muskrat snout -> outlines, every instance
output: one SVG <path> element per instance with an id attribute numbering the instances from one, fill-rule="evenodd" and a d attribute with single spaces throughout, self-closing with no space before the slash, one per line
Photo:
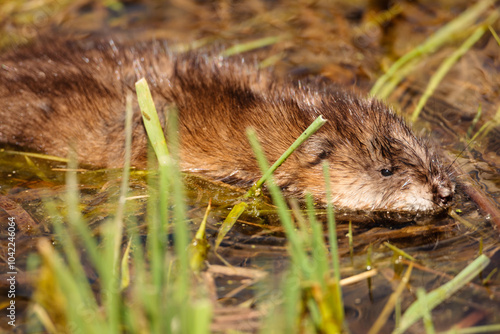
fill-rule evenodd
<path id="1" fill-rule="evenodd" d="M 453 184 L 449 185 L 439 185 L 435 193 L 434 200 L 439 205 L 443 207 L 448 207 L 451 203 L 453 199 L 454 187 L 455 186 Z"/>

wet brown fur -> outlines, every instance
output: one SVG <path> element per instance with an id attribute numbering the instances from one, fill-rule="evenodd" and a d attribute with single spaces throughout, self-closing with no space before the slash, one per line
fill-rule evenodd
<path id="1" fill-rule="evenodd" d="M 119 167 L 123 165 L 124 139 L 124 107 L 126 94 L 134 91 L 134 82 L 141 76 L 146 76 L 153 91 L 153 97 L 163 120 L 165 110 L 173 103 L 179 108 L 179 129 L 181 144 L 181 166 L 183 170 L 198 173 L 233 184 L 250 185 L 261 175 L 245 135 L 245 129 L 250 126 L 255 128 L 269 161 L 274 162 L 318 115 L 323 115 L 328 121 L 324 127 L 297 150 L 276 172 L 277 182 L 288 195 L 303 197 L 306 191 L 311 192 L 322 203 L 326 200 L 320 162 L 327 160 L 331 166 L 333 202 L 337 207 L 350 209 L 425 212 L 437 212 L 448 206 L 454 189 L 448 174 L 427 142 L 416 137 L 400 118 L 381 102 L 373 99 L 364 99 L 350 93 L 323 85 L 275 84 L 271 74 L 257 71 L 254 63 L 248 64 L 242 59 L 228 60 L 208 54 L 195 54 L 173 57 L 160 43 L 131 47 L 118 46 L 113 43 L 56 41 L 40 43 L 1 55 L 0 84 L 0 141 L 26 147 L 59 156 L 66 156 L 69 142 L 76 146 L 80 161 L 94 166 Z M 138 107 L 134 102 L 132 164 L 140 168 L 146 165 L 147 140 Z M 382 169 L 389 169 L 394 175 L 381 176 Z"/>

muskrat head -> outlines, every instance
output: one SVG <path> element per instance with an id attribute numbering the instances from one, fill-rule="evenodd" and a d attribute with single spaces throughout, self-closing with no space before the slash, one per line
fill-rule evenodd
<path id="1" fill-rule="evenodd" d="M 347 116 L 345 121 L 336 119 L 328 123 L 301 148 L 302 158 L 302 165 L 310 171 L 301 176 L 303 187 L 317 198 L 326 201 L 321 170 L 322 162 L 327 161 L 330 169 L 332 198 L 333 205 L 340 209 L 434 214 L 442 211 L 450 205 L 455 187 L 451 180 L 447 169 L 442 166 L 432 148 L 426 140 L 417 138 L 403 121 L 386 108 L 382 112 L 378 109 L 382 106 L 375 101 L 368 101 L 366 105 L 356 109 L 356 114 Z"/>

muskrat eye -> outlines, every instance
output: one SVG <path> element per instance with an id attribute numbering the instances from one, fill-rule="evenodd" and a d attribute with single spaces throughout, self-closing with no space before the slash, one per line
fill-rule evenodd
<path id="1" fill-rule="evenodd" d="M 382 176 L 386 177 L 389 176 L 393 175 L 393 172 L 389 169 L 382 169 L 381 172 Z"/>

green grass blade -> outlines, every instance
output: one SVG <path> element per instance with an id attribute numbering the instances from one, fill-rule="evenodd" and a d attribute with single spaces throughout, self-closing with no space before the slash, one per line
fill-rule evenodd
<path id="1" fill-rule="evenodd" d="M 483 105 L 479 104 L 478 109 L 475 116 L 468 129 L 466 134 L 466 138 L 469 139 L 471 137 L 473 130 L 476 126 L 482 115 L 482 106 Z"/>
<path id="2" fill-rule="evenodd" d="M 20 155 L 24 156 L 53 161 L 54 161 L 67 163 L 69 159 L 55 156 L 53 156 L 41 153 L 24 152 L 9 150 L 5 150 L 1 149 L 0 152 L 6 154 Z"/>
<path id="3" fill-rule="evenodd" d="M 423 95 L 419 100 L 417 105 L 411 116 L 411 121 L 414 122 L 417 120 L 420 113 L 429 98 L 433 93 L 446 74 L 448 73 L 451 68 L 484 34 L 487 30 L 489 24 L 498 18 L 498 14 L 496 11 L 490 15 L 486 21 L 486 23 L 477 28 L 472 34 L 458 49 L 453 52 L 451 56 L 445 59 L 431 79 Z"/>
<path id="4" fill-rule="evenodd" d="M 278 214 L 283 225 L 289 242 L 291 246 L 291 256 L 294 263 L 300 267 L 302 271 L 311 273 L 311 267 L 305 251 L 302 246 L 302 243 L 294 229 L 295 229 L 292 219 L 285 200 L 279 189 L 274 182 L 273 177 L 271 176 L 267 179 L 266 183 L 271 194 L 273 201 L 278 209 Z M 247 129 L 247 135 L 262 172 L 269 170 L 269 165 L 258 140 L 255 130 L 251 129 Z"/>
<path id="5" fill-rule="evenodd" d="M 477 140 L 480 140 L 486 136 L 493 129 L 500 124 L 500 105 L 493 118 L 484 123 L 482 126 L 475 134 L 471 139 L 470 142 L 473 142 Z"/>
<path id="6" fill-rule="evenodd" d="M 145 295 L 144 305 L 149 306 L 148 310 L 151 316 L 151 327 L 153 332 L 162 332 L 164 327 L 164 322 L 165 318 L 161 317 L 163 305 L 162 300 L 163 292 L 161 288 L 165 278 L 164 269 L 164 258 L 166 249 L 165 240 L 166 226 L 168 222 L 168 214 L 169 172 L 170 156 L 161 124 L 146 80 L 143 78 L 135 83 L 138 101 L 141 111 L 144 125 L 150 142 L 157 158 L 159 166 L 159 182 L 153 184 L 151 179 L 149 184 L 154 188 L 158 187 L 158 198 L 151 196 L 148 206 L 148 242 L 151 254 L 151 272 L 153 279 L 152 283 L 154 291 Z"/>
<path id="7" fill-rule="evenodd" d="M 488 28 L 492 34 L 494 38 L 497 42 L 498 45 L 500 45 L 500 38 L 496 32 L 490 24 L 488 27 Z"/>
<path id="8" fill-rule="evenodd" d="M 407 253 L 393 245 L 388 242 L 384 242 L 383 244 L 394 252 L 400 256 L 407 258 L 408 260 L 416 262 L 416 259 Z"/>
<path id="9" fill-rule="evenodd" d="M 450 41 L 455 34 L 457 34 L 473 24 L 481 14 L 489 9 L 492 4 L 492 0 L 483 0 L 472 6 L 455 19 L 446 25 L 431 36 L 423 43 L 412 50 L 396 61 L 386 73 L 377 80 L 370 92 L 370 94 L 383 98 L 387 98 L 391 90 L 385 89 L 391 79 L 398 77 L 398 73 L 402 71 L 407 72 L 406 66 L 413 67 L 411 62 L 425 55 L 433 52 L 439 47 L 445 43 Z M 397 82 L 391 82 L 390 86 L 394 87 Z M 403 77 L 399 77 L 398 81 Z"/>
<path id="10" fill-rule="evenodd" d="M 172 196 L 174 229 L 175 242 L 174 243 L 177 269 L 174 294 L 177 298 L 182 328 L 188 328 L 190 323 L 188 311 L 191 304 L 184 301 L 189 300 L 190 282 L 189 259 L 188 249 L 189 241 L 189 234 L 187 228 L 186 207 L 184 189 L 181 173 L 178 165 L 174 159 L 170 159 L 167 171 L 169 181 L 171 185 L 170 192 Z M 169 143 L 171 146 L 172 156 L 177 157 L 179 156 L 178 125 L 178 117 L 176 108 L 172 108 L 168 114 L 168 123 L 169 129 L 168 133 Z"/>
<path id="11" fill-rule="evenodd" d="M 311 195 L 307 193 L 306 200 L 307 212 L 312 231 L 312 256 L 314 260 L 315 275 L 314 280 L 320 283 L 323 291 L 326 291 L 327 287 L 327 280 L 329 275 L 328 251 L 324 241 L 322 225 L 316 220 L 313 199 Z"/>
<path id="12" fill-rule="evenodd" d="M 432 321 L 431 313 L 429 307 L 427 300 L 427 296 L 424 288 L 421 287 L 417 289 L 417 296 L 420 303 L 422 307 L 423 317 L 424 326 L 426 331 L 426 334 L 435 334 L 435 330 Z"/>
<path id="13" fill-rule="evenodd" d="M 327 206 L 327 218 L 329 234 L 330 249 L 332 264 L 335 280 L 331 293 L 334 300 L 332 306 L 334 310 L 333 315 L 335 317 L 336 323 L 342 326 L 344 322 L 344 310 L 342 296 L 342 292 L 340 284 L 340 265 L 336 225 L 331 197 L 331 184 L 328 163 L 324 162 L 323 165 L 323 172 L 325 181 L 325 185 Z"/>
<path id="14" fill-rule="evenodd" d="M 101 266 L 101 256 L 98 252 L 98 246 L 96 240 L 92 237 L 91 232 L 83 220 L 80 212 L 79 203 L 78 184 L 75 170 L 77 169 L 76 158 L 70 157 L 68 165 L 68 171 L 66 174 L 66 181 L 67 189 L 66 196 L 68 225 L 73 233 L 77 234 L 79 239 L 83 241 L 83 244 L 89 255 L 92 262 L 96 267 L 100 274 L 104 269 Z M 70 261 L 69 265 L 72 265 L 72 261 Z"/>
<path id="15" fill-rule="evenodd" d="M 124 166 L 122 174 L 122 180 L 116 213 L 114 221 L 105 224 L 103 231 L 104 247 L 102 262 L 103 271 L 100 277 L 106 292 L 102 297 L 104 306 L 106 310 L 110 333 L 118 333 L 120 326 L 120 304 L 121 306 L 120 259 L 121 247 L 123 236 L 123 218 L 125 207 L 126 198 L 128 190 L 132 137 L 132 95 L 128 94 L 126 98 L 125 127 L 125 145 Z M 111 265 L 103 265 L 106 263 Z"/>
<path id="16" fill-rule="evenodd" d="M 190 318 L 190 322 L 189 331 L 185 331 L 190 334 L 206 334 L 211 333 L 210 329 L 210 325 L 212 321 L 212 303 L 207 299 L 202 299 L 194 302 L 191 308 L 189 316 Z"/>
<path id="17" fill-rule="evenodd" d="M 126 288 L 130 286 L 130 276 L 129 265 L 128 265 L 131 249 L 132 242 L 132 238 L 130 238 L 121 260 L 120 282 L 120 290 L 122 291 Z"/>
<path id="18" fill-rule="evenodd" d="M 427 303 L 429 310 L 433 309 L 477 276 L 490 262 L 489 258 L 483 254 L 481 255 L 464 269 L 457 276 L 447 283 L 427 294 Z M 418 300 L 408 307 L 401 320 L 400 327 L 396 329 L 393 333 L 397 334 L 405 332 L 410 326 L 423 317 L 423 307 L 421 302 Z"/>
<path id="19" fill-rule="evenodd" d="M 217 251 L 219 246 L 226 235 L 233 227 L 237 220 L 246 209 L 248 205 L 246 202 L 241 202 L 235 205 L 234 205 L 232 209 L 226 217 L 220 228 L 216 239 L 215 246 L 215 251 Z"/>
<path id="20" fill-rule="evenodd" d="M 285 160 L 306 140 L 322 126 L 326 123 L 326 120 L 320 115 L 294 142 L 280 157 L 272 166 L 267 168 L 260 179 L 248 191 L 243 197 L 246 198 L 254 196 L 261 188 L 264 183 Z M 234 206 L 224 221 L 217 237 L 215 248 L 216 251 L 225 236 L 233 226 L 237 220 L 246 209 L 248 205 L 246 203 L 242 202 Z"/>
<path id="21" fill-rule="evenodd" d="M 132 97 L 129 93 L 126 98 L 126 109 L 125 132 L 125 147 L 124 162 L 125 160 L 122 176 L 122 181 L 120 189 L 120 194 L 117 211 L 115 217 L 115 221 L 113 259 L 114 268 L 118 269 L 118 264 L 119 262 L 121 245 L 123 233 L 123 219 L 127 194 L 128 190 L 129 182 L 131 159 L 132 133 L 132 117 L 133 113 L 132 104 Z"/>
<path id="22" fill-rule="evenodd" d="M 196 234 L 189 246 L 189 255 L 190 267 L 192 271 L 197 273 L 201 271 L 204 266 L 204 262 L 206 261 L 210 245 L 207 240 L 206 235 L 206 225 L 208 218 L 209 213 L 211 209 L 211 201 L 209 201 L 205 214 Z"/>
<path id="23" fill-rule="evenodd" d="M 286 276 L 283 289 L 284 299 L 283 303 L 284 311 L 284 318 L 285 320 L 282 326 L 277 326 L 281 333 L 300 333 L 299 320 L 301 316 L 301 288 L 299 279 L 300 275 L 298 266 L 292 266 Z M 276 332 L 275 330 L 270 332 Z"/>
<path id="24" fill-rule="evenodd" d="M 269 36 L 271 37 L 266 37 L 248 42 L 235 45 L 222 52 L 221 55 L 226 57 L 250 51 L 256 49 L 275 44 L 285 38 L 285 36 Z"/>
<path id="25" fill-rule="evenodd" d="M 67 309 L 68 322 L 72 323 L 84 333 L 91 333 L 108 332 L 94 298 L 92 290 L 84 288 L 89 284 L 85 284 L 82 279 L 86 279 L 86 276 L 77 276 L 68 269 L 64 262 L 54 249 L 48 240 L 43 239 L 39 242 L 38 249 L 39 253 L 52 271 L 56 278 L 60 288 L 64 296 L 71 296 L 71 300 L 66 299 L 68 303 L 71 303 Z"/>
<path id="26" fill-rule="evenodd" d="M 261 178 L 257 181 L 256 185 L 251 188 L 257 189 L 261 188 L 264 183 L 287 158 L 306 140 L 323 126 L 327 121 L 320 115 L 311 124 L 294 142 L 281 156 L 270 168 L 268 168 Z"/>
<path id="27" fill-rule="evenodd" d="M 154 103 L 153 99 L 146 80 L 143 78 L 135 83 L 138 100 L 142 115 L 144 124 L 150 141 L 152 145 L 160 165 L 164 165 L 168 164 L 169 156 L 165 138 L 157 112 Z"/>

